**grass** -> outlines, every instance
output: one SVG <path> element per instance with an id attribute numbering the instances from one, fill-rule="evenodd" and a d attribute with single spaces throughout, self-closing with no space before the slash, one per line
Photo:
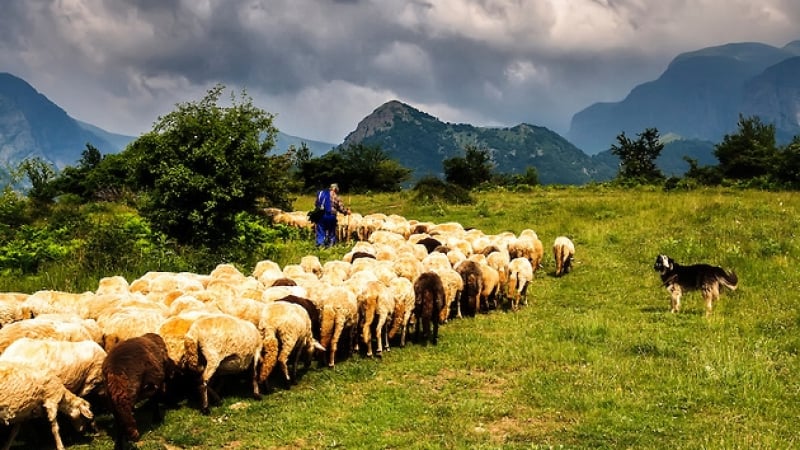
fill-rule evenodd
<path id="1" fill-rule="evenodd" d="M 443 449 L 470 448 L 731 448 L 800 448 L 798 428 L 800 393 L 800 314 L 797 294 L 800 276 L 795 268 L 800 252 L 798 241 L 800 194 L 718 189 L 667 193 L 655 190 L 617 190 L 589 186 L 584 188 L 543 188 L 527 194 L 479 193 L 477 206 L 415 204 L 409 192 L 345 198 L 360 213 L 381 212 L 437 222 L 454 221 L 492 233 L 535 229 L 546 246 L 545 265 L 529 288 L 529 305 L 516 313 L 496 311 L 470 319 L 453 320 L 440 329 L 440 345 L 395 347 L 381 359 L 350 358 L 332 369 L 311 367 L 289 391 L 278 387 L 258 402 L 247 397 L 247 389 L 233 382 L 223 393 L 223 404 L 213 407 L 210 417 L 201 415 L 191 400 L 167 411 L 166 423 L 153 427 L 146 412 L 140 414 L 143 432 L 140 449 L 383 448 Z M 652 267 L 656 254 L 665 252 L 681 263 L 705 262 L 737 270 L 740 289 L 725 293 L 707 318 L 698 292 L 685 295 L 681 314 L 669 314 L 669 298 Z M 567 235 L 577 244 L 574 272 L 556 279 L 549 247 L 557 235 Z M 89 442 L 71 441 L 71 448 L 112 448 L 112 442 L 103 432 Z M 341 256 L 346 246 L 319 254 L 328 259 Z M 99 416 L 101 430 L 110 427 L 110 415 Z M 306 210 L 312 199 L 300 198 L 295 208 Z"/>

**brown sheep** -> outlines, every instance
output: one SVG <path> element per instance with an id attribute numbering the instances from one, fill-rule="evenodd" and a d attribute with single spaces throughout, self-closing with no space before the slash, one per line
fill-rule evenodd
<path id="1" fill-rule="evenodd" d="M 441 278 L 434 272 L 425 272 L 418 277 L 414 284 L 415 298 L 414 317 L 415 315 L 415 340 L 418 342 L 427 343 L 428 339 L 435 345 L 438 343 L 438 335 L 440 310 L 444 307 L 445 296 Z"/>
<path id="2" fill-rule="evenodd" d="M 479 312 L 480 302 L 480 297 L 483 290 L 483 277 L 480 264 L 470 260 L 465 260 L 456 266 L 455 269 L 462 277 L 463 285 L 460 300 L 457 306 L 457 317 L 468 316 L 474 316 Z"/>
<path id="3" fill-rule="evenodd" d="M 115 449 L 123 449 L 126 441 L 137 441 L 140 436 L 134 415 L 134 410 L 137 403 L 145 399 L 149 399 L 149 404 L 153 411 L 154 420 L 160 423 L 164 418 L 159 405 L 166 393 L 166 382 L 173 376 L 175 368 L 168 354 L 165 342 L 158 334 L 148 333 L 141 336 L 127 339 L 119 343 L 110 350 L 102 366 L 106 391 L 115 423 Z"/>

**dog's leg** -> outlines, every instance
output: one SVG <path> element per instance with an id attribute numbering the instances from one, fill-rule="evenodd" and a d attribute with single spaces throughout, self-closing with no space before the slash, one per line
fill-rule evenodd
<path id="1" fill-rule="evenodd" d="M 711 315 L 713 306 L 713 302 L 719 298 L 719 290 L 718 285 L 714 284 L 709 286 L 704 286 L 702 290 L 703 297 L 705 301 L 706 312 L 706 316 Z"/>
<path id="2" fill-rule="evenodd" d="M 680 309 L 680 301 L 682 293 L 680 287 L 674 284 L 667 287 L 671 294 L 671 313 L 678 313 Z"/>

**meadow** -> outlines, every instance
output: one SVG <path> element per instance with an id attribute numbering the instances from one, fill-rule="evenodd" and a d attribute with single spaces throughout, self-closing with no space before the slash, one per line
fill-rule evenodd
<path id="1" fill-rule="evenodd" d="M 458 206 L 415 200 L 411 192 L 345 197 L 346 203 L 361 214 L 380 212 L 435 222 L 454 221 L 492 233 L 533 228 L 545 245 L 545 260 L 528 291 L 528 305 L 518 312 L 498 310 L 472 318 L 454 319 L 440 328 L 439 345 L 394 347 L 379 360 L 354 356 L 329 369 L 313 365 L 290 390 L 277 386 L 260 400 L 252 400 L 243 386 L 231 381 L 222 392 L 223 402 L 204 417 L 192 399 L 168 410 L 164 424 L 152 425 L 148 411 L 140 412 L 141 449 L 287 449 L 304 448 L 389 449 L 602 448 L 771 449 L 800 448 L 797 424 L 800 419 L 800 315 L 798 262 L 800 193 L 715 188 L 676 193 L 644 188 L 628 190 L 591 186 L 538 188 L 530 192 L 476 192 L 477 204 Z M 669 314 L 669 297 L 652 265 L 658 253 L 666 253 L 681 264 L 708 263 L 735 270 L 740 280 L 736 292 L 725 291 L 707 318 L 699 292 L 685 294 L 681 314 Z M 577 246 L 573 272 L 556 279 L 550 246 L 557 235 L 568 235 Z M 65 439 L 71 449 L 102 449 L 114 447 L 105 432 L 111 425 L 111 415 L 98 416 L 101 433 L 86 439 Z M 347 246 L 317 252 L 308 242 L 300 242 L 283 263 L 295 262 L 305 253 L 319 254 L 322 260 L 340 258 Z M 23 438 L 13 449 L 49 443 L 49 434 L 43 430 L 41 439 Z M 309 209 L 311 197 L 296 200 L 295 209 Z"/>

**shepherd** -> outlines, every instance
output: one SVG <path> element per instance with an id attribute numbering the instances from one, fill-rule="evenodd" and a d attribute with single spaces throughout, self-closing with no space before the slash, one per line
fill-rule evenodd
<path id="1" fill-rule="evenodd" d="M 315 224 L 316 243 L 317 247 L 329 247 L 337 242 L 336 232 L 338 223 L 337 218 L 337 212 L 347 215 L 351 213 L 350 209 L 345 207 L 338 195 L 339 188 L 337 183 L 332 183 L 328 189 L 319 191 L 315 202 L 315 208 L 323 211 L 322 217 Z"/>

